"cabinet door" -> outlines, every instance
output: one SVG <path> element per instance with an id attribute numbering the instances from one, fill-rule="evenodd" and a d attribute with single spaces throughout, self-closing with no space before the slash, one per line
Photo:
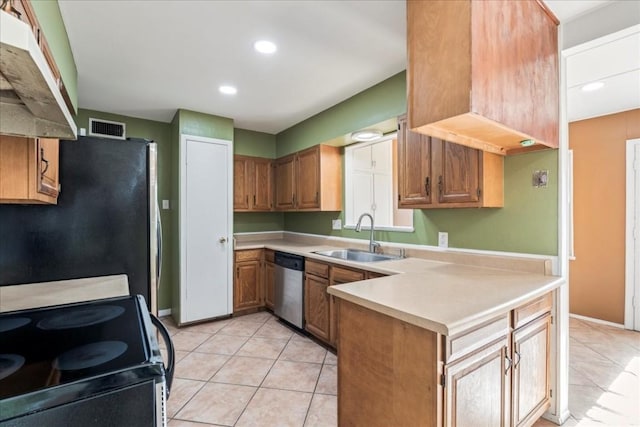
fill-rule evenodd
<path id="1" fill-rule="evenodd" d="M 245 157 L 235 156 L 234 159 L 234 211 L 246 211 L 250 209 L 249 195 L 248 191 L 251 178 L 250 165 L 251 161 Z"/>
<path id="2" fill-rule="evenodd" d="M 236 263 L 236 274 L 234 284 L 234 312 L 245 309 L 256 308 L 262 305 L 261 286 L 261 274 L 260 261 L 245 261 Z"/>
<path id="3" fill-rule="evenodd" d="M 537 419 L 550 405 L 549 385 L 550 371 L 549 355 L 550 351 L 550 322 L 551 316 L 548 314 L 530 323 L 517 330 L 513 333 L 513 345 L 514 351 L 513 355 L 514 365 L 513 373 L 512 426 L 529 425 L 531 421 Z"/>
<path id="4" fill-rule="evenodd" d="M 296 174 L 297 184 L 296 205 L 297 209 L 320 209 L 320 147 L 316 146 L 298 153 L 297 164 L 297 172 Z"/>
<path id="5" fill-rule="evenodd" d="M 253 193 L 252 210 L 263 211 L 270 211 L 273 207 L 273 173 L 272 162 L 268 159 L 256 158 L 252 160 L 254 165 L 253 172 Z"/>
<path id="6" fill-rule="evenodd" d="M 274 305 L 274 300 L 275 290 L 274 286 L 275 282 L 275 268 L 274 264 L 270 262 L 265 262 L 265 306 L 273 311 Z"/>
<path id="7" fill-rule="evenodd" d="M 363 280 L 365 279 L 366 274 L 364 271 L 356 270 L 352 270 L 344 268 L 332 266 L 331 269 L 329 286 L 331 286 Z M 330 294 L 330 335 L 329 344 L 337 348 L 339 325 L 339 299 Z"/>
<path id="8" fill-rule="evenodd" d="M 506 335 L 505 337 L 481 349 L 477 350 L 460 360 L 445 366 L 445 400 L 444 404 L 445 414 L 445 426 L 449 427 L 482 426 L 509 426 L 510 380 L 510 367 L 511 363 L 508 357 L 508 339 Z"/>
<path id="9" fill-rule="evenodd" d="M 36 144 L 37 148 L 38 165 L 36 182 L 38 183 L 37 192 L 53 197 L 58 197 L 59 159 L 59 140 L 48 138 L 37 138 Z"/>
<path id="10" fill-rule="evenodd" d="M 320 339 L 327 342 L 330 340 L 330 300 L 328 292 L 327 294 L 328 279 L 322 278 L 307 274 L 305 277 L 305 305 L 304 309 L 305 313 L 305 329 Z"/>
<path id="11" fill-rule="evenodd" d="M 433 138 L 431 138 L 433 161 L 434 177 L 437 181 L 438 197 L 438 203 L 443 204 L 465 203 L 471 206 L 479 206 L 480 198 L 481 154 L 480 150 Z"/>
<path id="12" fill-rule="evenodd" d="M 428 137 L 420 134 L 409 131 L 407 127 L 406 119 L 400 119 L 397 145 L 398 149 L 398 169 L 399 201 L 398 206 L 408 208 L 430 204 L 433 185 L 431 175 L 431 151 Z"/>
<path id="13" fill-rule="evenodd" d="M 295 208 L 295 194 L 296 190 L 295 167 L 295 162 L 296 156 L 293 154 L 288 156 L 278 159 L 275 164 L 276 197 L 275 208 L 279 210 L 290 210 Z"/>

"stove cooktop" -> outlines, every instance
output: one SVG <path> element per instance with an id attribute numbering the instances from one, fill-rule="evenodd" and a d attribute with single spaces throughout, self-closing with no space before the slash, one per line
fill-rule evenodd
<path id="1" fill-rule="evenodd" d="M 0 314 L 0 400 L 68 383 L 91 378 L 145 363 L 150 357 L 139 302 L 135 296 L 90 302 Z"/>

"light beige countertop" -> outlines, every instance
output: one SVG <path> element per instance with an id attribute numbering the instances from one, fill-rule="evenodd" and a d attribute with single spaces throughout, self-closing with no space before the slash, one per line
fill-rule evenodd
<path id="1" fill-rule="evenodd" d="M 560 286 L 564 282 L 561 277 L 502 269 L 473 266 L 412 257 L 403 259 L 368 263 L 352 262 L 315 254 L 314 251 L 336 249 L 335 246 L 317 245 L 278 239 L 237 243 L 235 250 L 266 248 L 291 253 L 326 262 L 391 275 L 384 277 L 328 287 L 328 293 L 340 298 L 421 327 L 449 336 L 455 335 L 517 307 Z"/>

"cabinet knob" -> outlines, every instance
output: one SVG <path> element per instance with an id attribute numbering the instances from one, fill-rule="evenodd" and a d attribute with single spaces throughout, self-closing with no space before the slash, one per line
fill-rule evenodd
<path id="1" fill-rule="evenodd" d="M 224 237 L 220 237 L 219 240 L 220 243 L 224 243 L 228 240 Z"/>

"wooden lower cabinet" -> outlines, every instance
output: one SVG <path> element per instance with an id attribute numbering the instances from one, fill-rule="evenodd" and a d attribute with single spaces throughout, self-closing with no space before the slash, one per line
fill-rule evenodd
<path id="1" fill-rule="evenodd" d="M 548 314 L 520 328 L 513 332 L 513 386 L 512 427 L 529 425 L 536 421 L 550 406 L 550 356 L 551 315 Z"/>
<path id="2" fill-rule="evenodd" d="M 59 140 L 48 138 L 29 138 L 0 135 L 0 203 L 35 203 L 56 204 L 59 191 Z"/>
<path id="3" fill-rule="evenodd" d="M 550 407 L 550 365 L 551 293 L 456 336 L 444 336 L 344 300 L 339 301 L 338 421 L 340 425 L 388 426 L 393 425 L 434 426 L 525 426 L 530 427 Z M 532 319 L 514 329 L 515 321 L 526 317 Z"/>
<path id="4" fill-rule="evenodd" d="M 508 347 L 508 336 L 505 336 L 486 347 L 475 351 L 462 359 L 445 366 L 444 373 L 445 377 L 444 396 L 444 425 L 448 427 L 459 426 L 509 426 L 509 404 L 511 371 Z"/>
<path id="5" fill-rule="evenodd" d="M 328 279 L 309 274 L 305 274 L 304 305 L 305 325 L 305 329 L 323 341 L 329 342 L 330 338 L 330 299 L 327 290 L 329 283 Z"/>
<path id="6" fill-rule="evenodd" d="M 264 277 L 264 303 L 266 308 L 273 310 L 274 308 L 275 286 L 275 272 L 274 255 L 274 251 L 266 249 L 264 255 L 265 260 Z"/>
<path id="7" fill-rule="evenodd" d="M 367 272 L 360 270 L 354 270 L 336 266 L 331 266 L 330 271 L 330 279 L 329 286 L 331 286 L 358 281 L 365 279 Z M 338 342 L 339 326 L 339 299 L 332 295 L 330 295 L 330 333 L 329 344 L 335 348 L 337 348 Z"/>
<path id="8" fill-rule="evenodd" d="M 264 300 L 262 287 L 263 281 L 263 272 L 262 265 L 263 249 L 255 250 L 243 250 L 235 252 L 235 271 L 234 282 L 233 309 L 234 313 L 240 312 L 245 310 L 256 309 L 264 306 Z"/>

